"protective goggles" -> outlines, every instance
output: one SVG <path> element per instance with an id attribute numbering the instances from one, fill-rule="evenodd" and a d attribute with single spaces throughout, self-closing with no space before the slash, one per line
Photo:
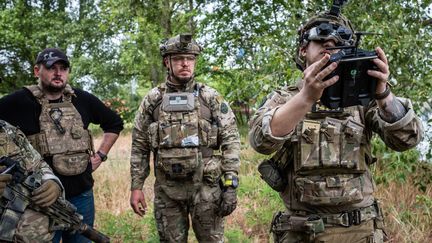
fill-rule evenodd
<path id="1" fill-rule="evenodd" d="M 329 23 L 322 23 L 312 28 L 305 32 L 303 39 L 310 41 L 314 40 L 315 41 L 321 41 L 334 40 L 337 45 L 351 45 L 353 41 L 353 34 L 351 30 L 346 28 L 342 26 Z"/>

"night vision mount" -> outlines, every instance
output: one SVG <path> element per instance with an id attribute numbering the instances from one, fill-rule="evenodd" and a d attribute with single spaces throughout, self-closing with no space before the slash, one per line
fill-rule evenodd
<path id="1" fill-rule="evenodd" d="M 186 33 L 188 34 L 180 34 L 179 39 L 179 46 L 177 47 L 184 49 L 186 49 L 191 42 L 192 44 L 192 34 Z"/>
<path id="2" fill-rule="evenodd" d="M 333 3 L 333 4 L 330 11 L 330 15 L 337 16 L 339 16 L 341 8 L 344 3 L 348 1 L 349 0 L 334 0 Z"/>
<path id="3" fill-rule="evenodd" d="M 370 100 L 374 98 L 376 89 L 377 79 L 372 77 L 367 74 L 367 70 L 379 70 L 371 60 L 377 58 L 377 53 L 374 51 L 369 51 L 358 48 L 362 35 L 371 35 L 375 33 L 361 32 L 355 32 L 356 38 L 354 45 L 344 46 L 339 46 L 328 48 L 326 50 L 332 50 L 339 49 L 340 51 L 331 55 L 327 66 L 334 62 L 338 62 L 338 67 L 323 80 L 329 79 L 337 75 L 339 76 L 339 81 L 324 90 L 323 94 L 320 100 L 322 104 L 331 109 L 335 109 L 357 105 L 366 106 Z M 334 2 L 330 13 L 338 16 L 342 5 L 347 0 L 334 0 Z"/>

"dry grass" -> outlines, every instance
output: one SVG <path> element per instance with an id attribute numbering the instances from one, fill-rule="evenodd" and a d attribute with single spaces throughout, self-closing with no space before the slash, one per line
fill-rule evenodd
<path id="1" fill-rule="evenodd" d="M 95 182 L 96 220 L 96 225 L 112 237 L 113 242 L 157 242 L 152 212 L 153 189 L 154 177 L 152 173 L 146 182 L 144 189 L 149 210 L 148 214 L 142 219 L 133 214 L 129 204 L 130 190 L 130 181 L 129 164 L 131 140 L 130 134 L 121 135 L 109 154 L 109 160 L 94 173 Z M 419 191 L 410 183 L 402 184 L 393 182 L 386 186 L 378 185 L 377 197 L 381 199 L 381 204 L 385 215 L 386 229 L 391 242 L 432 242 L 432 187 L 424 193 Z M 241 157 L 242 161 L 241 172 L 242 179 L 247 180 L 250 187 L 239 193 L 239 205 L 235 212 L 227 218 L 225 227 L 226 231 L 233 230 L 239 230 L 242 234 L 238 241 L 233 239 L 232 242 L 269 242 L 271 239 L 268 233 L 272 210 L 278 207 L 283 208 L 281 201 L 272 197 L 274 193 L 263 190 L 263 183 L 256 174 L 256 164 L 262 157 L 254 152 L 247 144 L 243 143 Z M 100 143 L 100 138 L 95 141 L 96 146 Z M 191 242 L 197 241 L 190 236 Z M 112 215 L 111 219 L 105 215 Z M 106 222 L 111 220 L 120 222 Z"/>
<path id="2" fill-rule="evenodd" d="M 417 242 L 421 243 L 426 242 L 432 242 L 432 214 L 431 201 L 425 202 L 420 199 L 424 196 L 430 200 L 432 199 L 432 189 L 430 186 L 424 193 L 420 191 L 409 182 L 407 183 L 391 183 L 387 186 L 382 186 L 378 188 L 377 197 L 380 198 L 381 204 L 385 215 L 386 229 L 390 242 Z"/>

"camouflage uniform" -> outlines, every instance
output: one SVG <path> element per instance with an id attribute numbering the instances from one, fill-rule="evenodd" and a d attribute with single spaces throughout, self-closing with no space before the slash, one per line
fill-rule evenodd
<path id="1" fill-rule="evenodd" d="M 368 166 L 376 161 L 371 155 L 371 139 L 374 132 L 378 134 L 387 146 L 397 151 L 403 151 L 417 145 L 421 139 L 422 129 L 421 123 L 414 113 L 411 103 L 408 99 L 396 98 L 406 108 L 407 112 L 403 118 L 391 124 L 381 119 L 375 102 L 368 107 L 358 106 L 345 107 L 342 112 L 330 113 L 315 104 L 315 110 L 308 113 L 292 132 L 283 137 L 273 136 L 270 127 L 271 120 L 276 110 L 291 99 L 302 88 L 300 84 L 296 86 L 285 87 L 270 94 L 265 102 L 256 113 L 250 123 L 250 143 L 255 150 L 264 154 L 276 153 L 279 165 L 283 164 L 282 175 L 287 180 L 280 194 L 288 211 L 276 213 L 272 225 L 272 231 L 276 242 L 382 242 L 383 232 L 382 215 L 373 194 L 376 189 Z"/>
<path id="2" fill-rule="evenodd" d="M 8 236 L 14 235 L 14 242 L 51 242 L 54 233 L 49 230 L 49 221 L 48 217 L 28 208 L 22 213 L 17 215 L 13 212 L 1 207 L 1 206 L 10 201 L 4 196 L 8 193 L 5 192 L 2 197 L 0 206 L 1 216 L 1 232 L 0 236 L 3 240 L 7 240 Z M 60 185 L 62 185 L 60 181 L 53 173 L 49 166 L 43 161 L 41 156 L 30 144 L 23 133 L 21 131 L 4 121 L 0 119 L 0 157 L 6 156 L 22 163 L 20 166 L 29 172 L 36 173 L 40 173 L 42 177 L 42 182 L 48 180 L 54 180 Z M 7 229 L 3 221 L 19 215 L 20 217 L 15 232 L 14 229 Z"/>
<path id="3" fill-rule="evenodd" d="M 193 80 L 188 82 L 184 90 L 177 90 L 169 85 L 169 81 L 156 88 L 152 89 L 144 98 L 136 115 L 133 133 L 131 164 L 132 190 L 141 190 L 150 170 L 150 154 L 152 150 L 155 160 L 155 171 L 156 181 L 154 187 L 155 195 L 154 206 L 155 216 L 161 242 L 186 242 L 189 225 L 189 214 L 191 214 L 193 228 L 197 238 L 201 242 L 223 242 L 223 218 L 217 214 L 221 200 L 221 188 L 219 184 L 220 177 L 224 174 L 230 173 L 237 174 L 239 166 L 239 137 L 234 114 L 228 105 L 214 89 Z M 163 94 L 175 93 L 180 91 L 192 94 L 196 102 L 195 109 L 198 114 L 181 117 L 177 128 L 174 124 L 168 129 L 164 129 L 168 119 L 173 119 L 180 114 L 167 113 L 160 109 Z M 186 142 L 185 137 L 192 138 L 188 143 L 195 143 L 195 147 L 199 152 L 190 156 L 188 149 L 180 144 Z M 179 123 L 196 124 L 197 130 L 184 127 Z M 179 176 L 171 170 L 181 164 L 182 171 Z M 177 144 L 177 148 L 170 146 L 163 148 L 168 144 Z M 222 154 L 214 154 L 220 150 Z M 191 133 L 188 129 L 195 132 Z"/>

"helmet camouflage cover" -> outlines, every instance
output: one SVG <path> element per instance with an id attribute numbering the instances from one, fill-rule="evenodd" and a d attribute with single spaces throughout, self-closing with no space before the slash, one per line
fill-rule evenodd
<path id="1" fill-rule="evenodd" d="M 324 12 L 314 16 L 304 23 L 298 31 L 298 44 L 296 50 L 295 57 L 295 61 L 297 65 L 301 70 L 305 70 L 305 63 L 304 59 L 299 55 L 300 49 L 306 45 L 312 40 L 321 41 L 325 41 L 330 39 L 334 40 L 337 45 L 342 46 L 353 45 L 356 38 L 354 34 L 354 29 L 350 21 L 346 17 L 341 14 L 337 16 L 333 15 L 328 12 Z"/>
<path id="2" fill-rule="evenodd" d="M 203 48 L 193 39 L 191 34 L 181 34 L 174 37 L 170 38 L 163 42 L 160 46 L 160 53 L 162 57 L 164 57 L 171 54 L 188 54 L 199 55 Z"/>

